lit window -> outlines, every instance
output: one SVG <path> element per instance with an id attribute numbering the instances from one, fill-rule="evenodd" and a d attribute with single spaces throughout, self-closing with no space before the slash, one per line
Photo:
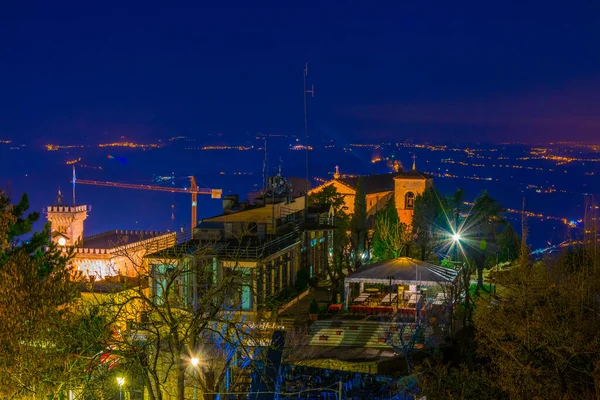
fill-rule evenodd
<path id="1" fill-rule="evenodd" d="M 414 202 L 415 196 L 413 192 L 407 192 L 405 196 L 405 208 L 408 209 L 413 209 L 414 207 Z"/>

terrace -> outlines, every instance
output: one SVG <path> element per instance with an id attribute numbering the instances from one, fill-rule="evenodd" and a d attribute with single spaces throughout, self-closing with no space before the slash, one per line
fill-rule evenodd
<path id="1" fill-rule="evenodd" d="M 445 304 L 448 300 L 446 288 L 454 282 L 458 276 L 459 272 L 453 269 L 439 266 L 406 257 L 396 259 L 368 265 L 345 278 L 345 299 L 343 308 L 354 314 L 388 314 L 399 313 L 403 315 L 416 317 L 421 310 L 425 311 Z M 331 305 L 330 311 L 341 311 L 342 305 Z"/>

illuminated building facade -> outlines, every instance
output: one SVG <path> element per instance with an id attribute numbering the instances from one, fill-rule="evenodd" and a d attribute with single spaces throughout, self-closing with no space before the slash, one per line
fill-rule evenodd
<path id="1" fill-rule="evenodd" d="M 192 307 L 200 294 L 195 288 L 204 288 L 233 275 L 239 285 L 228 294 L 228 303 L 223 305 L 224 309 L 252 317 L 269 313 L 271 300 L 295 285 L 299 269 L 304 269 L 309 278 L 325 275 L 325 268 L 330 249 L 330 235 L 333 230 L 333 211 L 331 207 L 305 207 L 306 197 L 289 198 L 265 195 L 257 204 L 239 203 L 236 196 L 228 196 L 223 200 L 224 212 L 220 215 L 205 219 L 195 228 L 194 239 L 147 256 L 147 264 L 156 278 L 152 289 L 155 302 L 160 305 L 165 295 L 161 281 L 162 275 L 167 279 L 169 270 L 175 270 L 180 262 L 192 263 L 200 271 L 210 271 L 208 280 L 205 272 L 200 277 L 189 274 L 180 277 L 173 290 L 179 291 L 176 295 L 188 303 L 183 306 Z"/>
<path id="2" fill-rule="evenodd" d="M 417 196 L 433 185 L 433 178 L 416 170 L 414 165 L 411 171 L 405 172 L 400 169 L 394 173 L 363 176 L 366 195 L 367 217 L 371 217 L 378 211 L 382 209 L 393 199 L 401 222 L 411 226 L 414 210 L 414 202 Z M 346 177 L 340 174 L 337 166 L 333 179 L 311 190 L 309 194 L 315 193 L 330 185 L 335 186 L 338 193 L 344 195 L 344 209 L 349 214 L 354 214 L 354 201 L 356 194 L 356 188 L 359 176 Z"/>
<path id="3" fill-rule="evenodd" d="M 58 205 L 47 206 L 46 213 L 47 219 L 51 225 L 51 235 L 53 242 L 64 249 L 73 251 L 73 257 L 70 261 L 74 267 L 90 280 L 101 280 L 113 276 L 135 276 L 142 265 L 144 255 L 172 246 L 176 243 L 175 233 L 168 233 L 152 231 L 122 230 L 115 230 L 87 237 L 84 236 L 84 222 L 87 217 L 87 206 L 83 205 L 66 206 L 62 204 L 62 197 L 59 192 Z"/>

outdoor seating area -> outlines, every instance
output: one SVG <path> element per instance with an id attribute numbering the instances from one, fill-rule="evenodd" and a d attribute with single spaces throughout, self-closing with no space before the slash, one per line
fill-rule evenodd
<path id="1" fill-rule="evenodd" d="M 446 298 L 442 289 L 444 285 L 451 284 L 457 277 L 459 272 L 453 269 L 439 266 L 406 257 L 396 259 L 368 265 L 345 278 L 345 295 L 344 308 L 353 314 L 380 315 L 395 313 L 400 313 L 407 316 L 416 316 L 418 309 L 423 316 L 431 306 L 445 304 Z"/>
<path id="2" fill-rule="evenodd" d="M 416 315 L 417 304 L 420 298 L 425 299 L 424 305 L 429 303 L 424 295 L 417 293 L 403 292 L 402 289 L 400 295 L 396 293 L 391 294 L 389 293 L 385 294 L 375 293 L 371 292 L 366 299 L 363 294 L 356 298 L 348 309 L 351 314 L 384 315 L 398 312 L 406 315 Z M 357 301 L 362 295 L 364 300 Z"/>

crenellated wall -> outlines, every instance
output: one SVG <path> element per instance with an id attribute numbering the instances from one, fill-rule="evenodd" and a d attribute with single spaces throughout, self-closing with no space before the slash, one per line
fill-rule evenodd
<path id="1" fill-rule="evenodd" d="M 85 205 L 81 205 L 79 206 L 48 206 L 47 208 L 47 212 L 66 213 L 83 212 L 87 212 L 87 206 Z"/>
<path id="2" fill-rule="evenodd" d="M 64 238 L 66 246 L 73 246 L 82 242 L 84 235 L 84 222 L 87 217 L 87 206 L 83 205 L 78 206 L 47 206 L 47 218 L 51 225 L 52 240 L 59 245 L 59 239 Z"/>

